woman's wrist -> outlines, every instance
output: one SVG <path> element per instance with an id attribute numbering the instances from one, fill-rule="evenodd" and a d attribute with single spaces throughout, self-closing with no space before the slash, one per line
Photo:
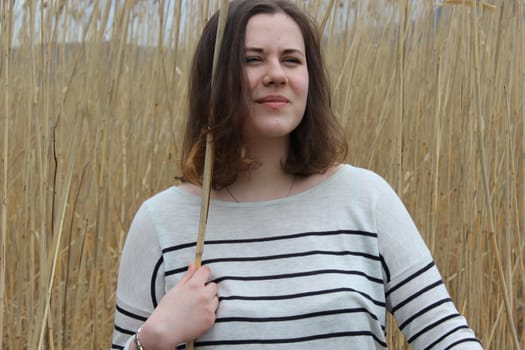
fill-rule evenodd
<path id="1" fill-rule="evenodd" d="M 145 322 L 139 329 L 135 335 L 134 341 L 135 349 L 138 350 L 150 350 L 163 349 L 168 347 L 163 347 L 162 342 L 162 337 L 156 329 L 151 323 Z M 140 345 L 142 348 L 139 347 L 139 343 Z"/>
<path id="2" fill-rule="evenodd" d="M 171 350 L 182 341 L 178 342 L 172 339 L 173 337 L 173 331 L 169 332 L 169 330 L 165 329 L 164 322 L 160 323 L 155 323 L 149 319 L 140 327 L 135 336 L 134 343 L 136 350 L 162 350 L 167 349 Z M 138 339 L 142 349 L 138 348 L 136 340 Z M 170 335 L 168 339 L 165 335 L 169 333 Z"/>
<path id="3" fill-rule="evenodd" d="M 145 350 L 142 345 L 141 339 L 140 336 L 141 338 L 140 332 L 141 334 L 142 327 L 139 327 L 139 328 L 136 333 L 134 337 L 134 341 L 135 347 L 136 350 Z"/>

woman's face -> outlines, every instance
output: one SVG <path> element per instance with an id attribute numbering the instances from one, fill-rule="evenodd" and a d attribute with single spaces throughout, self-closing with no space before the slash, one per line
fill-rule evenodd
<path id="1" fill-rule="evenodd" d="M 309 79 L 306 58 L 304 40 L 300 29 L 293 19 L 282 13 L 262 14 L 256 15 L 249 19 L 246 29 L 245 42 L 245 64 L 244 68 L 249 90 L 249 95 L 251 103 L 251 112 L 243 127 L 244 139 L 248 142 L 262 138 L 278 138 L 287 137 L 300 123 L 304 114 L 307 100 Z"/>

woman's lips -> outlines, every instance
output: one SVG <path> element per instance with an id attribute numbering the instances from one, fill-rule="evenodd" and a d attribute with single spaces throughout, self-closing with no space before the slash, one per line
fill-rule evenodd
<path id="1" fill-rule="evenodd" d="M 275 109 L 277 109 L 285 107 L 289 102 L 289 100 L 283 96 L 271 95 L 272 96 L 267 96 L 256 100 L 257 103 L 262 105 L 268 108 Z"/>

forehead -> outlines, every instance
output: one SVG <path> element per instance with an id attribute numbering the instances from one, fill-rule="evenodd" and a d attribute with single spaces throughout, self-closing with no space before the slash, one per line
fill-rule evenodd
<path id="1" fill-rule="evenodd" d="M 245 38 L 245 47 L 249 48 L 252 47 L 264 48 L 268 46 L 277 47 L 284 49 L 296 49 L 304 52 L 304 39 L 301 30 L 295 21 L 290 17 L 283 13 L 276 13 L 274 14 L 258 14 L 250 18 L 247 24 Z"/>

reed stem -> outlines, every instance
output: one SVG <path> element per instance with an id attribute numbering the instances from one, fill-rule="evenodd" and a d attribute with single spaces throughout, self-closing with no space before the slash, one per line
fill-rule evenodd
<path id="1" fill-rule="evenodd" d="M 4 127 L 3 140 L 2 167 L 3 172 L 1 208 L 0 269 L 0 349 L 3 349 L 4 309 L 4 304 L 6 274 L 7 240 L 8 185 L 9 143 L 9 119 L 10 111 L 9 107 L 10 95 L 10 64 L 11 48 L 12 26 L 12 9 L 13 3 L 9 1 L 1 5 L 2 11 L 6 16 L 0 23 L 0 30 L 3 40 L 0 44 L 0 57 L 3 63 L 0 63 L 0 75 L 4 80 L 3 88 L 4 92 Z"/>
<path id="2" fill-rule="evenodd" d="M 206 145 L 203 178 L 201 200 L 201 208 L 195 256 L 195 263 L 197 267 L 201 267 L 209 210 L 210 198 L 213 175 L 214 151 L 214 145 L 213 136 L 211 128 L 213 127 L 211 118 L 215 111 L 211 109 L 208 124 L 208 129 L 206 133 Z M 216 72 L 219 69 L 218 64 L 219 55 L 222 45 L 222 39 L 224 32 L 228 15 L 228 0 L 222 0 L 220 7 L 219 20 L 215 45 L 212 70 L 212 80 L 211 84 L 212 88 L 211 95 L 213 100 L 218 88 L 215 83 Z M 188 350 L 194 350 L 194 340 L 188 344 Z"/>

